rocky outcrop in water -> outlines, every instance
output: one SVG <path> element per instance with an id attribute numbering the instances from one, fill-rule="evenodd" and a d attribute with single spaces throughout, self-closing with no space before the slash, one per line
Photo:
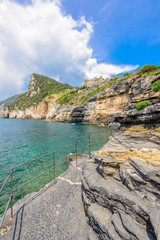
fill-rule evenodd
<path id="1" fill-rule="evenodd" d="M 111 137 L 108 143 L 101 149 L 97 152 L 93 153 L 88 161 L 83 168 L 82 173 L 82 195 L 85 211 L 88 218 L 88 222 L 94 231 L 96 237 L 91 236 L 89 239 L 105 239 L 118 240 L 123 239 L 128 240 L 132 239 L 135 240 L 160 239 L 160 144 L 160 128 L 158 127 L 150 129 L 140 126 L 132 127 L 123 133 L 117 133 Z"/>

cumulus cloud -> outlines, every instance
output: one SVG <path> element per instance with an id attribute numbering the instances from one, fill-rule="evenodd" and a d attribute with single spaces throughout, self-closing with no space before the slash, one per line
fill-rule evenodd
<path id="1" fill-rule="evenodd" d="M 0 3 L 0 98 L 24 91 L 26 77 L 33 72 L 40 73 L 49 76 L 55 76 L 63 82 L 67 82 L 74 85 L 82 83 L 84 77 L 91 78 L 101 75 L 105 77 L 127 71 L 133 70 L 136 67 L 130 66 L 116 66 L 103 63 L 98 64 L 96 59 L 92 58 L 93 50 L 89 45 L 89 41 L 92 35 L 93 29 L 92 23 L 87 22 L 83 16 L 78 20 L 74 20 L 72 16 L 62 13 L 60 3 L 58 0 L 33 0 L 31 4 L 26 5 L 22 5 L 16 2 L 9 0 L 1 0 Z"/>
<path id="2" fill-rule="evenodd" d="M 91 79 L 95 77 L 99 77 L 100 75 L 104 77 L 105 78 L 111 78 L 111 76 L 119 74 L 124 72 L 131 71 L 138 67 L 138 65 L 136 66 L 129 65 L 125 65 L 117 66 L 119 65 L 108 64 L 102 63 L 98 64 L 96 59 L 94 58 L 90 58 L 86 63 L 86 64 L 83 68 L 83 70 L 85 73 L 86 78 Z"/>

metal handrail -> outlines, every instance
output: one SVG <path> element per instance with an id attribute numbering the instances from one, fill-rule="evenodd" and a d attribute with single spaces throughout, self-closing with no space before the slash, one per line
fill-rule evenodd
<path id="1" fill-rule="evenodd" d="M 11 200 L 11 194 L 8 201 L 8 202 L 6 206 L 5 211 L 2 218 L 0 225 L 0 229 L 2 226 L 3 222 L 6 215 L 9 204 Z"/>
<path id="2" fill-rule="evenodd" d="M 2 219 L 0 226 L 1 227 L 3 223 L 10 201 L 11 201 L 11 216 L 10 220 L 14 219 L 13 218 L 13 193 L 19 189 L 33 181 L 46 173 L 53 169 L 54 171 L 54 185 L 55 183 L 55 177 L 56 179 L 55 171 L 56 167 L 57 167 L 68 161 L 69 160 L 65 160 L 60 163 L 55 165 L 55 153 L 57 153 L 65 149 L 67 149 L 70 147 L 76 146 L 75 147 L 76 161 L 76 168 L 77 166 L 78 151 L 82 149 L 83 149 L 82 154 L 83 156 L 83 154 L 88 142 L 89 148 L 89 155 L 90 153 L 90 147 L 93 145 L 98 144 L 96 143 L 91 144 L 91 140 L 90 138 L 91 134 L 93 135 L 98 133 L 90 133 L 90 134 L 82 136 L 82 137 L 75 139 L 75 143 L 65 147 L 39 157 L 25 163 L 15 166 L 11 169 L 11 173 L 10 173 L 2 186 L 0 190 L 0 194 L 11 176 L 11 194 L 7 203 Z M 53 155 L 53 166 L 25 183 L 14 189 L 13 188 L 13 170 L 25 165 L 41 159 L 49 155 Z M 86 138 L 85 144 L 83 147 L 79 149 L 77 145 L 79 139 L 83 139 L 81 138 Z M 98 132 L 99 133 L 102 131 Z M 65 155 L 67 154 L 62 154 Z"/>
<path id="3" fill-rule="evenodd" d="M 89 145 L 91 146 L 95 145 L 99 143 L 103 143 L 103 141 L 98 141 L 100 142 L 96 142 Z"/>
<path id="4" fill-rule="evenodd" d="M 8 180 L 11 175 L 11 172 L 6 179 L 0 190 L 0 194 L 1 193 L 3 189 L 8 181 Z"/>
<path id="5" fill-rule="evenodd" d="M 15 189 L 13 189 L 13 193 L 14 192 L 26 185 L 39 177 L 43 175 L 52 169 L 54 168 L 52 167 L 50 168 L 37 176 L 33 178 L 25 183 L 21 185 Z"/>
<path id="6" fill-rule="evenodd" d="M 76 138 L 76 140 L 78 140 L 85 137 L 88 137 L 88 135 L 93 135 L 99 133 L 104 133 L 104 131 L 99 131 L 97 132 L 89 132 L 89 133 L 82 136 L 83 137 Z M 112 132 L 114 129 L 109 128 L 107 128 Z"/>
<path id="7" fill-rule="evenodd" d="M 65 162 L 67 162 L 67 160 L 66 160 L 62 162 L 61 163 L 50 168 L 37 176 L 33 178 L 27 182 L 19 186 L 18 188 L 14 189 L 13 188 L 13 192 L 14 192 L 26 185 L 34 180 L 48 172 L 54 168 L 64 163 Z"/>
<path id="8" fill-rule="evenodd" d="M 83 149 L 84 147 L 84 146 L 80 148 L 77 148 L 77 152 Z"/>
<path id="9" fill-rule="evenodd" d="M 13 170 L 25 165 L 40 159 L 42 158 L 50 155 L 54 153 L 52 152 L 50 153 L 49 153 L 45 155 L 41 156 L 37 158 L 27 162 L 16 166 L 12 168 Z"/>
<path id="10" fill-rule="evenodd" d="M 83 154 L 88 141 L 89 137 L 90 136 L 88 136 L 85 143 L 82 153 Z"/>
<path id="11" fill-rule="evenodd" d="M 53 152 L 56 153 L 60 151 L 68 148 L 75 145 L 76 144 L 72 144 L 70 145 L 65 147 L 55 151 Z"/>

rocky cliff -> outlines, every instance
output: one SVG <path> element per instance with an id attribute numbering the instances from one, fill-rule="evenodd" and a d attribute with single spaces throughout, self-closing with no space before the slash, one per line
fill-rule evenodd
<path id="1" fill-rule="evenodd" d="M 128 73 L 121 77 L 115 77 L 107 82 L 104 86 L 100 87 L 98 86 L 90 88 L 86 87 L 81 88 L 69 89 L 65 91 L 55 93 L 51 92 L 42 98 L 35 105 L 34 102 L 39 94 L 41 88 L 37 87 L 36 90 L 34 86 L 39 86 L 36 78 L 31 78 L 31 79 L 28 91 L 25 96 L 25 101 L 30 101 L 31 98 L 33 103 L 23 108 L 18 106 L 16 102 L 13 106 L 8 106 L 3 115 L 3 117 L 16 118 L 30 118 L 49 119 L 57 121 L 82 122 L 96 124 L 102 124 L 117 127 L 121 125 L 132 124 L 160 122 L 160 68 L 153 65 L 145 66 L 131 74 Z M 24 98 L 20 99 L 20 105 L 24 102 Z"/>
<path id="2" fill-rule="evenodd" d="M 85 123 L 102 124 L 114 127 L 121 127 L 98 152 L 92 152 L 83 165 L 81 174 L 82 188 L 82 200 L 89 227 L 86 239 L 91 240 L 101 239 L 102 240 L 160 240 L 160 69 L 153 65 L 151 66 L 145 66 L 131 74 L 128 73 L 121 77 L 116 77 L 108 81 L 106 85 L 99 87 L 90 88 L 86 87 L 73 89 L 68 87 L 60 86 L 60 90 L 56 92 L 52 89 L 48 94 L 44 93 L 42 83 L 37 85 L 37 78 L 32 75 L 29 87 L 28 92 L 6 108 L 3 117 L 16 118 L 32 118 L 49 119 L 57 121 L 81 122 Z M 80 226 L 77 221 L 76 230 Z M 51 220 L 54 214 L 51 211 Z"/>
<path id="3" fill-rule="evenodd" d="M 130 127 L 124 130 L 118 131 L 110 138 L 107 144 L 102 147 L 99 151 L 91 152 L 90 156 L 84 155 L 86 157 L 78 159 L 78 167 L 76 167 L 76 162 L 72 161 L 68 170 L 56 179 L 56 183 L 54 186 L 54 181 L 48 184 L 37 193 L 33 193 L 18 201 L 14 206 L 14 219 L 9 222 L 10 214 L 10 208 L 7 212 L 4 223 L 6 227 L 0 232 L 0 236 L 4 239 L 22 239 L 32 240 L 39 239 L 55 239 L 60 240 L 64 239 L 93 240 L 160 240 L 160 123 L 154 126 L 147 126 L 138 125 Z M 76 157 L 72 154 L 71 158 L 72 160 Z"/>
<path id="4" fill-rule="evenodd" d="M 160 127 L 158 126 L 150 128 L 149 126 L 144 128 L 140 125 L 129 127 L 125 132 L 118 132 L 110 138 L 109 142 L 101 149 L 97 152 L 92 153 L 90 158 L 83 167 L 82 174 L 82 197 L 86 214 L 88 218 L 88 223 L 94 231 L 97 237 L 92 233 L 89 238 L 91 240 L 95 239 L 110 240 L 150 240 L 160 239 L 160 144 Z"/>
<path id="5" fill-rule="evenodd" d="M 32 74 L 30 80 L 30 81 L 27 92 L 19 96 L 15 101 L 3 108 L 3 112 L 1 114 L 2 117 L 6 118 L 27 118 L 42 119 L 46 118 L 48 113 L 50 112 L 51 107 L 53 112 L 54 111 L 55 101 L 58 95 L 59 97 L 67 91 L 73 88 L 73 87 L 67 84 L 63 84 L 58 82 L 55 80 L 42 75 L 34 74 Z"/>
<path id="6" fill-rule="evenodd" d="M 6 107 L 16 100 L 19 95 L 15 95 L 11 97 L 6 99 L 5 100 L 0 102 L 0 117 L 2 115 L 5 107 Z"/>

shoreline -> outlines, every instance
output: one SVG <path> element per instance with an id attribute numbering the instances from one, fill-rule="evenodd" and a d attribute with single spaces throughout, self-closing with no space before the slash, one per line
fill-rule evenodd
<path id="1" fill-rule="evenodd" d="M 53 119 L 33 118 L 14 118 L 0 117 L 2 119 L 11 119 L 26 120 L 38 120 L 46 122 L 48 121 L 49 122 L 53 122 L 68 123 L 82 124 L 89 125 L 94 125 L 98 127 L 103 127 L 111 129 L 118 129 L 116 128 L 111 128 L 107 126 L 109 125 L 105 125 L 102 121 L 101 123 L 86 122 L 70 121 L 60 121 Z"/>
<path id="2" fill-rule="evenodd" d="M 98 133 L 100 131 L 102 132 L 102 131 L 105 131 L 106 134 L 106 136 L 109 134 L 110 135 L 113 134 L 113 132 L 111 133 L 111 131 L 116 131 L 113 129 L 105 127 L 105 129 L 103 128 L 103 129 L 101 129 L 102 126 L 96 126 L 96 128 L 93 128 L 94 131 L 96 131 Z M 92 128 L 91 129 L 87 127 L 88 128 L 80 127 L 80 129 L 90 129 L 91 130 Z M 81 125 L 86 125 L 86 124 L 83 124 L 83 123 L 77 123 Z M 106 144 L 107 141 L 107 139 L 106 140 L 104 140 L 104 144 Z M 71 141 L 71 139 L 70 140 L 71 142 L 75 140 L 75 138 L 72 138 L 72 141 Z M 36 191 L 34 190 L 34 187 L 31 186 L 33 188 L 32 190 L 32 192 Z M 16 165 L 16 163 L 14 165 L 11 166 L 11 168 L 14 167 Z M 14 187 L 16 187 L 16 185 L 17 183 L 15 182 L 15 184 Z M 69 154 L 70 152 L 70 151 L 65 154 Z M 37 119 L 31 119 L 31 120 L 37 120 Z M 60 139 L 61 142 L 63 140 L 63 138 L 62 139 Z M 89 136 L 87 134 L 84 136 L 85 137 L 85 136 Z M 65 122 L 65 123 L 70 123 L 70 122 Z M 87 124 L 87 125 L 91 125 L 92 126 L 91 124 Z M 103 145 L 100 145 L 101 148 Z M 64 122 L 60 122 L 64 124 Z M 24 163 L 28 161 L 26 160 Z M 16 176 L 16 172 L 14 176 Z M 27 181 L 28 178 L 25 179 Z M 18 199 L 22 199 L 23 197 Z M 26 127 L 28 126 L 25 124 Z M 66 145 L 67 148 L 68 144 Z M 21 120 L 21 119 L 18 119 L 18 120 Z M 60 125 L 60 128 L 61 128 L 61 125 Z M 74 129 L 77 129 L 77 128 L 74 128 Z M 60 147 L 56 149 L 59 149 Z M 35 155 L 35 158 L 36 158 L 36 155 Z M 28 190 L 25 191 L 28 192 Z M 58 158 L 57 158 L 58 159 L 59 157 L 57 156 Z M 73 149 L 71 151 L 72 152 Z M 42 155 L 44 155 L 43 153 Z M 34 124 L 35 125 L 36 123 Z M 43 126 L 43 123 L 42 126 Z M 28 132 L 27 135 L 28 135 Z M 105 133 L 104 136 L 105 136 Z M 94 150 L 94 147 L 93 150 Z M 58 169 L 57 170 L 59 171 Z M 30 176 L 33 177 L 33 176 Z M 5 196 L 5 193 L 4 193 Z M 64 137 L 64 135 L 63 136 Z M 43 165 L 42 166 L 43 167 Z M 47 184 L 48 182 L 46 184 Z M 43 188 L 41 187 L 41 188 Z M 28 120 L 28 119 L 27 120 Z M 30 120 L 30 119 L 29 119 Z M 58 123 L 58 122 L 57 122 Z M 9 124 L 10 125 L 10 124 Z M 14 124 L 15 125 L 15 124 Z M 52 124 L 51 124 L 52 125 Z M 37 126 L 37 125 L 36 125 Z M 40 125 L 41 126 L 41 125 Z M 64 125 L 65 126 L 65 125 Z M 73 126 L 74 127 L 74 126 Z M 98 127 L 98 128 L 97 128 Z M 94 130 L 95 129 L 95 130 Z M 104 129 L 104 130 L 103 129 Z M 40 133 L 41 134 L 41 133 Z M 100 134 L 101 134 L 101 133 Z M 102 139 L 103 140 L 103 139 Z M 80 144 L 80 143 L 79 144 Z M 47 153 L 46 153 L 47 154 Z M 38 156 L 38 155 L 37 156 Z M 41 155 L 40 155 L 41 156 Z M 29 159 L 29 158 L 28 158 Z M 20 163 L 20 162 L 19 162 Z M 23 162 L 22 162 L 23 163 Z M 4 179 L 5 180 L 5 179 Z M 20 180 L 20 179 L 19 179 Z M 4 181 L 3 181 L 4 182 Z M 25 181 L 24 181 L 25 182 Z M 34 185 L 33 185 L 34 186 Z M 38 185 L 37 186 L 38 186 Z M 44 186 L 44 185 L 43 185 Z M 29 192 L 30 192 L 30 191 Z M 28 193 L 27 193 L 28 194 Z M 30 193 L 29 193 L 30 194 Z"/>
<path id="3" fill-rule="evenodd" d="M 160 167 L 159 158 L 160 154 L 159 133 L 160 127 L 152 128 L 146 128 L 141 125 L 137 126 L 132 126 L 124 131 L 117 131 L 102 148 L 97 151 L 92 152 L 91 155 L 78 162 L 78 169 L 75 165 L 75 161 L 70 162 L 68 170 L 59 176 L 56 181 L 56 185 L 49 191 L 50 183 L 45 186 L 45 188 L 49 187 L 47 191 L 51 194 L 49 199 L 45 194 L 39 195 L 38 201 L 34 199 L 33 201 L 21 208 L 20 213 L 24 220 L 23 225 L 21 232 L 22 236 L 29 234 L 27 239 L 36 239 L 35 235 L 40 239 L 54 239 L 60 240 L 65 239 L 71 239 L 74 234 L 73 239 L 87 239 L 91 240 L 96 239 L 123 239 L 127 235 L 129 240 L 136 236 L 138 240 L 145 239 L 159 239 L 160 233 L 159 222 L 160 218 L 159 214 L 160 210 L 158 197 L 160 193 L 158 189 L 159 183 L 159 171 Z M 8 231 L 3 240 L 8 240 L 7 233 L 11 235 L 14 230 L 15 223 L 17 220 L 18 232 L 21 221 L 17 214 L 15 219 L 8 224 Z M 55 190 L 59 183 L 63 188 L 65 183 L 70 188 L 62 190 L 57 188 L 57 195 L 55 195 Z M 44 224 L 43 221 L 47 216 L 48 223 L 53 222 L 55 225 Z M 81 224 L 77 219 L 79 216 L 83 216 Z M 73 189 L 79 190 L 75 192 L 76 200 L 73 196 Z M 80 204 L 79 207 L 75 206 L 77 200 Z M 50 205 L 50 201 L 54 199 L 53 204 Z M 46 230 L 48 234 L 47 238 L 45 238 Z M 59 198 L 61 198 L 64 205 L 60 202 Z M 28 223 L 30 218 L 32 224 Z M 58 199 L 58 206 L 55 197 Z M 80 233 L 78 229 L 83 229 Z M 70 238 L 67 238 L 68 234 Z"/>
<path id="4" fill-rule="evenodd" d="M 78 168 L 77 170 L 74 162 L 70 162 L 69 168 L 56 179 L 56 183 L 54 186 L 54 180 L 44 186 L 40 191 L 27 195 L 22 199 L 18 201 L 14 205 L 15 212 L 14 213 L 14 219 L 11 221 L 9 221 L 10 213 L 10 209 L 8 209 L 6 217 L 4 224 L 7 228 L 7 230 L 3 236 L 3 239 L 12 239 L 13 234 L 18 237 L 21 226 L 23 220 L 23 229 L 21 229 L 21 234 L 22 240 L 26 235 L 29 240 L 36 239 L 63 239 L 67 238 L 69 233 L 71 239 L 79 235 L 79 239 L 87 239 L 88 227 L 82 204 L 80 189 L 81 189 L 80 175 L 81 171 L 80 170 L 82 162 L 79 161 Z M 49 214 L 50 213 L 53 219 L 54 227 L 49 225 L 52 221 L 50 217 L 48 220 Z M 45 238 L 46 234 L 46 230 L 50 237 Z M 73 230 L 73 226 L 72 219 L 74 219 L 74 232 Z M 82 230 L 78 232 L 78 229 L 80 225 Z M 74 206 L 74 211 L 70 212 L 69 208 L 73 209 Z M 31 212 L 35 212 L 35 216 L 32 216 Z M 23 219 L 18 216 L 23 214 Z M 43 209 L 44 201 L 46 207 Z M 68 197 L 64 199 L 64 195 Z M 42 219 L 39 223 L 38 219 Z M 34 227 L 32 230 L 32 225 Z M 55 223 L 58 222 L 58 225 Z"/>

